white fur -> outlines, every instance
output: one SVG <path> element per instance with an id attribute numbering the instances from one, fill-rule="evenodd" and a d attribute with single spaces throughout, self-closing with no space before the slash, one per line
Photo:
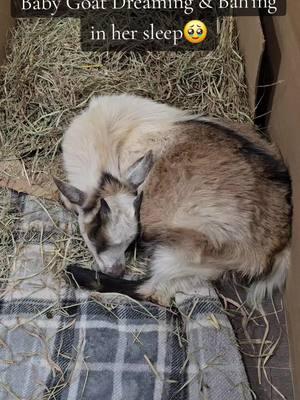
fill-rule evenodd
<path id="1" fill-rule="evenodd" d="M 81 233 L 89 249 L 93 255 L 101 271 L 105 273 L 111 273 L 117 266 L 118 270 L 114 272 L 118 275 L 124 272 L 125 260 L 125 251 L 135 238 L 137 233 L 137 222 L 135 214 L 135 210 L 133 205 L 135 197 L 125 193 L 121 193 L 114 196 L 110 196 L 105 199 L 110 208 L 110 213 L 109 220 L 105 227 L 106 229 L 105 233 L 109 240 L 110 244 L 109 248 L 99 254 L 98 254 L 94 245 L 89 238 L 86 232 L 86 224 L 90 223 L 96 215 L 100 208 L 100 204 L 87 214 L 82 212 L 81 208 L 79 206 L 77 209 L 79 217 L 79 224 Z"/>
<path id="2" fill-rule="evenodd" d="M 259 307 L 263 300 L 267 295 L 271 297 L 274 290 L 277 289 L 282 290 L 285 284 L 288 271 L 290 263 L 290 246 L 286 246 L 281 252 L 276 255 L 274 263 L 272 269 L 271 273 L 265 278 L 258 281 L 252 284 L 250 288 L 248 293 L 247 300 L 248 304 L 255 307 Z"/>
<path id="3" fill-rule="evenodd" d="M 122 244 L 125 241 L 127 245 L 125 248 L 125 251 L 128 246 L 134 239 L 137 233 L 136 220 L 135 212 L 133 203 L 134 201 L 134 197 L 126 194 L 118 194 L 118 195 L 106 198 L 107 201 L 111 209 L 111 213 L 108 225 L 106 229 L 106 233 L 108 234 L 110 239 L 114 246 Z"/>
<path id="4" fill-rule="evenodd" d="M 147 282 L 142 285 L 138 292 L 146 297 L 152 297 L 159 302 L 159 304 L 167 305 L 177 292 L 188 292 L 191 287 L 191 282 L 198 282 L 216 279 L 220 276 L 222 272 L 217 270 L 213 270 L 208 266 L 202 265 L 199 269 L 199 264 L 201 264 L 201 260 L 197 260 L 196 264 L 192 253 L 190 258 L 188 258 L 186 253 L 172 248 L 161 246 L 156 248 L 150 264 L 152 276 Z"/>
<path id="5" fill-rule="evenodd" d="M 136 160 L 143 155 L 150 149 L 156 149 L 156 153 L 160 151 L 166 142 L 171 141 L 170 129 L 173 123 L 186 119 L 186 113 L 182 111 L 164 104 L 160 104 L 147 99 L 129 95 L 102 96 L 92 99 L 87 109 L 75 118 L 66 132 L 63 141 L 63 154 L 65 170 L 70 183 L 74 186 L 88 194 L 98 188 L 101 172 L 105 170 L 118 177 Z"/>

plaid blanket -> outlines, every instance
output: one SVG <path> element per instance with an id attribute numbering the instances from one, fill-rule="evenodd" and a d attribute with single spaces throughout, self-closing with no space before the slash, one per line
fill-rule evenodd
<path id="1" fill-rule="evenodd" d="M 12 192 L 2 192 L 1 202 L 9 216 L 11 236 L 10 251 L 7 255 L 7 270 L 2 279 L 0 313 L 0 399 L 40 400 L 45 399 L 75 400 L 79 399 L 98 400 L 194 400 L 202 399 L 221 400 L 252 399 L 247 379 L 232 329 L 215 292 L 209 285 L 188 294 L 178 293 L 173 308 L 169 309 L 146 302 L 139 303 L 122 295 L 94 293 L 72 288 L 62 277 L 61 271 L 70 260 L 69 249 L 77 241 L 76 226 L 69 213 L 55 203 L 44 203 L 32 197 Z"/>

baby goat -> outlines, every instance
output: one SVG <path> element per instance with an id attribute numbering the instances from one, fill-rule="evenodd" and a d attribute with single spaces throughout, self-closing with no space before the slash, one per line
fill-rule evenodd
<path id="1" fill-rule="evenodd" d="M 98 283 L 95 272 L 74 266 L 69 268 L 77 282 L 82 286 L 105 291 L 117 291 L 141 298 L 154 298 L 161 303 L 167 303 L 176 292 L 190 289 L 201 280 L 215 281 L 228 272 L 235 272 L 253 281 L 249 295 L 252 301 L 260 302 L 265 294 L 283 286 L 289 263 L 290 218 L 291 214 L 289 175 L 275 149 L 259 137 L 255 131 L 215 120 L 188 115 L 181 111 L 143 99 L 127 96 L 111 96 L 94 101 L 93 112 L 89 109 L 76 120 L 67 132 L 63 146 L 65 165 L 70 184 L 55 180 L 66 202 L 77 210 L 81 232 L 101 271 L 116 276 L 121 275 L 125 262 L 125 251 L 138 235 L 140 218 L 141 231 L 139 239 L 140 247 L 149 257 L 149 273 L 145 279 L 135 282 L 103 276 Z M 143 201 L 138 193 L 143 186 Z M 136 161 L 141 152 L 147 153 Z"/>

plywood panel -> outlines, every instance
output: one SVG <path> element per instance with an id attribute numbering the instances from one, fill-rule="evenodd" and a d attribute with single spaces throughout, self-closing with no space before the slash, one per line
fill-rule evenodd
<path id="1" fill-rule="evenodd" d="M 245 62 L 246 75 L 249 93 L 249 97 L 250 105 L 253 111 L 255 110 L 256 102 L 257 85 L 260 71 L 260 67 L 265 44 L 264 37 L 259 17 L 252 16 L 248 17 L 237 17 L 236 19 L 239 36 L 239 44 L 240 50 L 244 58 Z"/>
<path id="2" fill-rule="evenodd" d="M 300 77 L 299 73 L 300 61 L 300 25 L 296 30 L 296 26 L 292 23 L 294 16 L 289 14 L 293 8 L 289 7 L 287 16 L 274 18 L 275 30 L 280 46 L 282 58 L 279 74 L 279 82 L 275 92 L 269 126 L 269 131 L 279 146 L 286 161 L 289 166 L 292 178 L 293 190 L 293 203 L 294 207 L 293 224 L 292 255 L 292 263 L 288 278 L 287 291 L 287 305 L 289 325 L 289 333 L 291 344 L 291 354 L 293 361 L 295 390 L 296 390 L 295 398 L 300 399 L 300 343 L 299 339 L 300 331 L 300 220 Z"/>
<path id="3" fill-rule="evenodd" d="M 7 32 L 14 22 L 10 15 L 10 0 L 1 0 L 0 3 L 0 64 L 3 60 L 5 55 L 5 48 L 7 36 Z"/>
<path id="4" fill-rule="evenodd" d="M 300 66 L 300 26 L 299 22 L 300 4 L 299 0 L 288 0 L 287 16 L 273 18 L 274 30 L 279 46 L 281 55 L 279 74 L 276 85 L 272 104 L 269 110 L 270 116 L 268 130 L 274 140 L 278 145 L 286 162 L 289 167 L 292 179 L 294 213 L 293 218 L 292 263 L 288 279 L 286 295 L 288 319 L 289 323 L 289 336 L 291 347 L 291 355 L 293 362 L 293 366 L 295 390 L 295 398 L 300 399 L 300 280 L 300 154 L 300 76 L 299 72 Z M 255 105 L 256 87 L 261 59 L 260 55 L 263 49 L 262 33 L 258 18 L 255 23 L 253 17 L 239 17 L 236 22 L 240 33 L 240 48 L 245 58 L 247 78 L 249 86 L 251 106 Z M 267 42 L 271 45 L 275 38 L 272 34 L 271 37 L 266 37 Z M 272 54 L 272 46 L 269 46 L 271 51 Z"/>

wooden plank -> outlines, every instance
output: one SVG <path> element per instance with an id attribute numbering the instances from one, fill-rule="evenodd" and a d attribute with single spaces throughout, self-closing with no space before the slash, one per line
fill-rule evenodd
<path id="1" fill-rule="evenodd" d="M 237 27 L 239 35 L 239 47 L 245 61 L 245 68 L 249 94 L 249 99 L 250 105 L 253 111 L 255 110 L 258 79 L 259 78 L 261 62 L 265 46 L 265 41 L 259 17 L 253 16 L 248 17 L 244 16 L 241 16 L 236 18 Z"/>
<path id="2" fill-rule="evenodd" d="M 2 63 L 5 57 L 5 50 L 7 39 L 7 34 L 10 28 L 14 23 L 14 19 L 10 16 L 10 0 L 1 0 L 0 3 L 0 63 Z"/>
<path id="3" fill-rule="evenodd" d="M 272 111 L 269 124 L 269 131 L 279 147 L 289 167 L 292 179 L 293 191 L 293 224 L 292 247 L 292 263 L 289 274 L 286 292 L 289 336 L 291 345 L 291 355 L 293 362 L 294 379 L 295 389 L 295 398 L 300 400 L 300 343 L 299 339 L 300 331 L 300 249 L 299 245 L 300 241 L 300 137 L 299 133 L 300 121 L 300 114 L 299 109 L 300 101 L 300 78 L 299 74 L 300 56 L 300 26 L 294 24 L 293 3 L 296 8 L 296 0 L 291 0 L 289 4 L 287 16 L 274 18 L 274 24 L 277 38 L 280 46 L 282 59 L 278 78 L 279 82 L 276 87 L 273 100 Z"/>

